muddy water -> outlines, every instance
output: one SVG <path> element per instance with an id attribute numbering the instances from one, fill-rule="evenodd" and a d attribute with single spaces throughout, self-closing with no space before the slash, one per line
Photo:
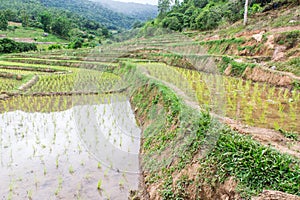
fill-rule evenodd
<path id="1" fill-rule="evenodd" d="M 89 97 L 81 97 L 85 99 L 76 99 L 76 103 L 60 111 L 52 112 L 29 112 L 19 111 L 23 107 L 10 109 L 5 106 L 8 111 L 0 114 L 0 181 L 0 199 L 127 199 L 130 190 L 138 189 L 139 165 L 140 130 L 137 126 L 129 102 L 126 98 L 108 98 L 99 103 L 84 102 Z M 14 102 L 22 102 L 22 98 L 18 97 Z M 36 107 L 33 103 L 30 108 Z M 62 104 L 60 99 L 57 104 Z M 39 102 L 44 100 L 40 97 Z M 98 186 L 102 188 L 99 191 Z"/>
<path id="2" fill-rule="evenodd" d="M 275 87 L 267 84 L 253 82 L 231 77 L 227 77 L 215 74 L 209 74 L 196 71 L 170 67 L 163 64 L 140 64 L 140 68 L 147 70 L 150 75 L 173 84 L 188 95 L 201 106 L 206 107 L 218 114 L 224 116 L 237 120 L 245 124 L 258 127 L 276 129 L 280 128 L 289 131 L 300 132 L 300 91 L 289 91 L 288 89 Z"/>

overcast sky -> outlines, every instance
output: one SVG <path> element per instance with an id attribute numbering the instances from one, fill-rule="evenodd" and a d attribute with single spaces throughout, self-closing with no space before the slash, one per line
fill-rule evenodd
<path id="1" fill-rule="evenodd" d="M 129 2 L 141 3 L 146 4 L 150 4 L 157 5 L 158 0 L 117 0 L 115 1 Z"/>

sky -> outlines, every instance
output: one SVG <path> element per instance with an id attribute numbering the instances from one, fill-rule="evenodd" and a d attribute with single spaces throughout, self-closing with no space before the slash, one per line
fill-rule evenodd
<path id="1" fill-rule="evenodd" d="M 116 1 L 129 2 L 133 2 L 137 3 L 148 4 L 157 5 L 158 0 L 118 0 Z"/>

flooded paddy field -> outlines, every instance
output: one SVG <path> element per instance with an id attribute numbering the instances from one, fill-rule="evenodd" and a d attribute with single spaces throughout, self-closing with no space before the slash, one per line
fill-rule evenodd
<path id="1" fill-rule="evenodd" d="M 128 100 L 125 96 L 119 95 L 104 96 L 44 97 L 15 97 L 9 100 L 1 102 L 0 127 L 0 154 L 1 166 L 0 175 L 1 179 L 0 192 L 0 199 L 123 199 L 129 195 L 129 191 L 138 189 L 139 167 L 140 130 L 135 123 L 135 119 Z"/>

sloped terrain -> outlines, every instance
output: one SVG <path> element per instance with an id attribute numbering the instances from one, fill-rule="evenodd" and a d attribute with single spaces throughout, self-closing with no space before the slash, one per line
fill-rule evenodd
<path id="1" fill-rule="evenodd" d="M 299 195 L 299 143 L 298 139 L 299 101 L 299 91 L 295 90 L 291 92 L 286 89 L 239 79 L 220 77 L 219 68 L 210 57 L 201 57 L 193 52 L 206 52 L 203 47 L 195 45 L 194 41 L 182 34 L 170 34 L 152 38 L 133 40 L 118 44 L 114 44 L 93 49 L 69 50 L 61 50 L 49 52 L 13 54 L 4 56 L 0 62 L 2 72 L 9 73 L 10 78 L 1 76 L 1 81 L 12 85 L 1 90 L 3 98 L 0 110 L 7 111 L 13 108 L 13 103 L 19 96 L 40 98 L 44 96 L 50 99 L 91 94 L 98 95 L 109 92 L 125 92 L 129 96 L 139 124 L 143 131 L 140 161 L 142 172 L 141 192 L 132 192 L 132 196 L 136 195 L 143 199 L 198 199 L 247 199 L 258 195 L 264 190 L 277 190 L 282 192 L 269 193 L 264 191 L 260 196 L 274 196 L 271 198 L 293 198 L 286 193 Z M 22 83 L 15 78 L 19 75 L 39 78 L 23 90 L 19 89 Z M 215 74 L 207 74 L 195 70 L 195 62 L 198 66 L 205 65 Z M 184 44 L 193 44 L 193 49 L 180 47 Z M 42 111 L 49 106 L 37 106 Z M 54 107 L 65 105 L 53 103 Z M 28 83 L 29 78 L 22 81 Z"/>

